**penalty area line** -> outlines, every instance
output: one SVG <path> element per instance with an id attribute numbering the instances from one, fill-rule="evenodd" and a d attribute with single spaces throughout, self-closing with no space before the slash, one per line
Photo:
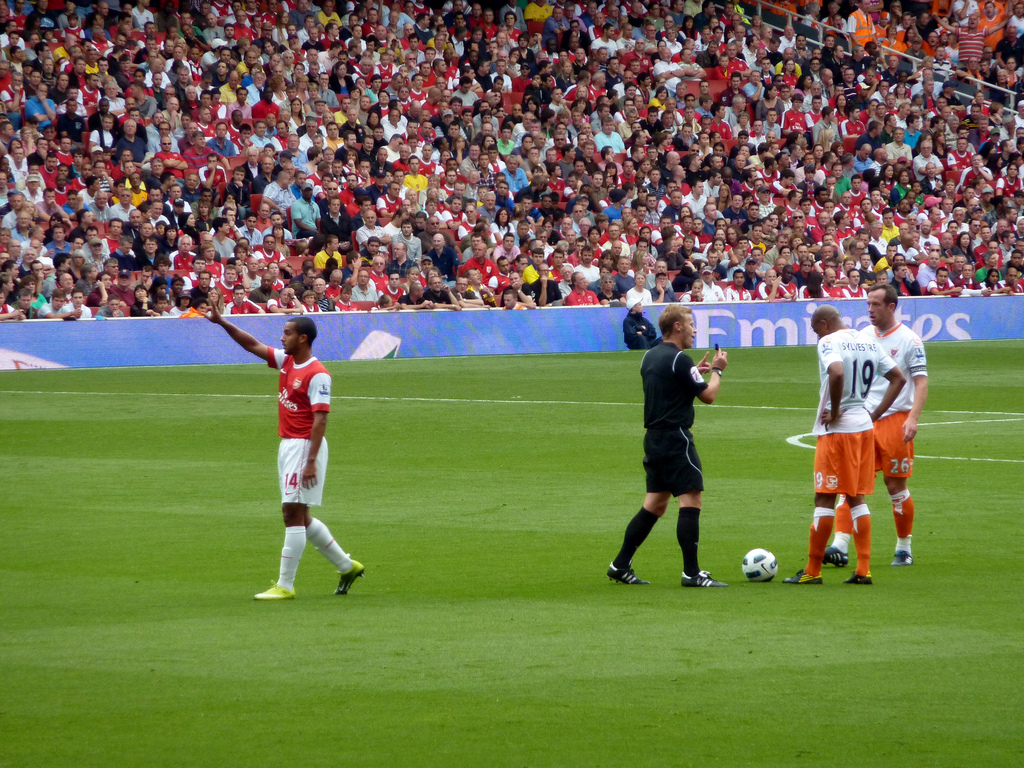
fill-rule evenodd
<path id="1" fill-rule="evenodd" d="M 969 457 L 943 456 L 938 456 L 919 454 L 915 453 L 914 459 L 946 460 L 951 461 L 963 461 L 993 463 L 1011 463 L 1024 464 L 1024 460 Z M 803 443 L 802 439 L 815 436 L 811 433 L 805 433 L 786 438 L 787 443 L 796 447 L 814 450 L 815 446 Z M 988 420 L 991 421 L 1018 421 L 1022 419 L 1008 419 L 1006 420 Z M 929 424 L 921 424 L 918 426 L 929 426 Z M 947 422 L 938 422 L 937 424 L 944 424 Z"/>

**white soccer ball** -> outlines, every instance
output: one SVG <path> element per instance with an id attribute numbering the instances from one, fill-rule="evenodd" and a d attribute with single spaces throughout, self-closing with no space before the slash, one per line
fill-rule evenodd
<path id="1" fill-rule="evenodd" d="M 778 565 L 777 560 L 773 553 L 765 549 L 758 548 L 752 550 L 745 555 L 742 562 L 743 575 L 751 582 L 767 582 L 772 580 L 778 571 Z"/>

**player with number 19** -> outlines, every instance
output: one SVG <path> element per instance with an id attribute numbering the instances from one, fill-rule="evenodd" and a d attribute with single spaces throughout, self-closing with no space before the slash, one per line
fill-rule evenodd
<path id="1" fill-rule="evenodd" d="M 820 584 L 823 555 L 833 527 L 837 495 L 844 494 L 850 502 L 854 541 L 857 553 L 857 570 L 846 583 L 871 584 L 870 562 L 871 522 L 865 496 L 874 492 L 874 456 L 873 425 L 890 407 L 907 381 L 896 364 L 875 341 L 845 326 L 838 311 L 832 305 L 824 305 L 816 309 L 810 324 L 819 339 L 817 350 L 821 385 L 819 405 L 813 431 L 817 437 L 814 464 L 815 508 L 811 527 L 807 567 L 783 582 L 793 584 Z M 879 404 L 870 413 L 865 405 L 876 375 L 883 375 L 890 382 Z"/>
<path id="2" fill-rule="evenodd" d="M 913 564 L 911 545 L 914 516 L 914 502 L 908 487 L 908 479 L 913 473 L 914 444 L 919 418 L 927 400 L 928 382 L 926 355 L 922 341 L 916 333 L 897 319 L 898 293 L 891 284 L 879 284 L 869 288 L 867 303 L 871 326 L 861 332 L 883 347 L 893 358 L 909 382 L 889 409 L 874 425 L 875 470 L 881 472 L 892 503 L 897 539 L 892 566 L 908 566 Z M 834 542 L 825 550 L 824 563 L 842 567 L 847 564 L 849 543 L 852 527 L 849 504 L 844 500 L 836 509 Z M 867 401 L 867 408 L 872 409 L 880 402 L 886 388 L 882 379 L 876 378 Z"/>

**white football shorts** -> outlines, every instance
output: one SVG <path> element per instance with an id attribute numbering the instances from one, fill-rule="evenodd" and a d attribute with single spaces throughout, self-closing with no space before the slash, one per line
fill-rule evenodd
<path id="1" fill-rule="evenodd" d="M 316 461 L 316 483 L 308 488 L 303 487 L 302 476 L 309 454 L 310 439 L 281 439 L 278 458 L 279 480 L 282 498 L 282 503 L 295 503 L 316 506 L 321 506 L 326 469 L 328 462 L 328 447 L 326 439 L 322 440 Z"/>

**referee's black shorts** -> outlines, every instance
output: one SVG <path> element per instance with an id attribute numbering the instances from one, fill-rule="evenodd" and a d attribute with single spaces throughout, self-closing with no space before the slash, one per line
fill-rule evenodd
<path id="1" fill-rule="evenodd" d="M 701 462 L 696 450 L 692 436 L 689 430 L 679 428 L 671 430 L 647 430 L 644 440 L 645 457 L 643 462 L 646 472 L 647 493 L 659 493 L 668 492 L 675 496 L 693 492 L 701 492 L 704 488 Z"/>

